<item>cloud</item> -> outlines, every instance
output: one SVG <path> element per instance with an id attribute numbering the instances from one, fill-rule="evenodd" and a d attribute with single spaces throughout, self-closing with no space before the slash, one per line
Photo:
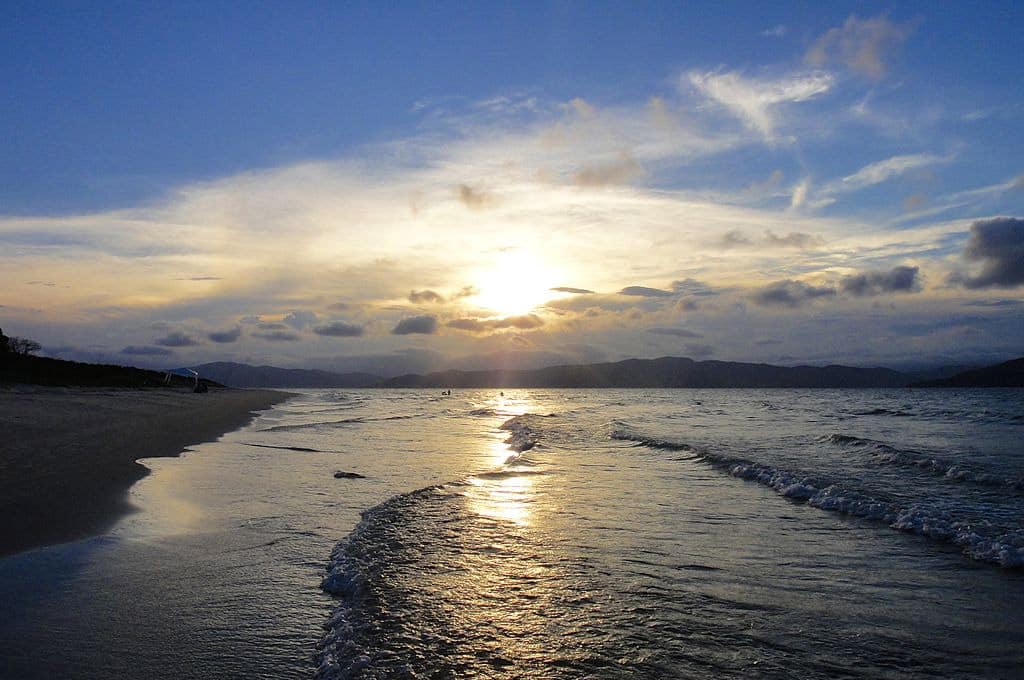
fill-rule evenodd
<path id="1" fill-rule="evenodd" d="M 550 289 L 551 291 L 568 293 L 575 294 L 595 294 L 595 291 L 587 289 L 571 287 L 555 287 Z"/>
<path id="2" fill-rule="evenodd" d="M 810 179 L 804 179 L 796 184 L 793 188 L 791 196 L 790 205 L 790 209 L 797 209 L 803 206 L 806 202 L 808 193 L 810 186 Z"/>
<path id="3" fill-rule="evenodd" d="M 422 315 L 403 319 L 392 329 L 391 333 L 395 335 L 422 334 L 434 334 L 437 329 L 437 320 L 435 316 L 429 315 Z"/>
<path id="4" fill-rule="evenodd" d="M 715 349 L 713 346 L 705 344 L 699 344 L 689 343 L 685 347 L 687 353 L 692 359 L 693 357 L 700 358 L 705 358 L 714 355 Z"/>
<path id="5" fill-rule="evenodd" d="M 695 296 L 716 296 L 720 292 L 702 282 L 692 278 L 674 281 L 672 287 L 673 293 Z"/>
<path id="6" fill-rule="evenodd" d="M 701 334 L 688 330 L 680 328 L 666 327 L 656 327 L 652 328 L 648 328 L 646 332 L 654 334 L 688 338 L 699 338 L 703 337 Z"/>
<path id="7" fill-rule="evenodd" d="M 813 44 L 805 55 L 805 60 L 809 65 L 820 68 L 830 63 L 841 63 L 853 70 L 874 79 L 880 79 L 887 69 L 886 60 L 893 51 L 903 42 L 910 32 L 910 28 L 892 23 L 883 15 L 870 19 L 860 19 L 854 15 L 850 15 L 841 27 L 830 29 Z"/>
<path id="8" fill-rule="evenodd" d="M 720 242 L 720 246 L 727 249 L 740 248 L 762 248 L 766 246 L 776 248 L 794 248 L 803 249 L 821 244 L 823 240 L 813 235 L 801 232 L 793 232 L 783 235 L 778 235 L 770 230 L 766 231 L 763 240 L 755 241 L 739 230 L 732 230 L 725 233 Z"/>
<path id="9" fill-rule="evenodd" d="M 298 341 L 302 338 L 298 334 L 286 331 L 276 330 L 277 331 L 257 332 L 251 334 L 254 337 L 273 342 L 291 342 Z"/>
<path id="10" fill-rule="evenodd" d="M 468 208 L 472 210 L 483 210 L 492 206 L 497 203 L 497 199 L 493 194 L 482 188 L 475 188 L 466 184 L 459 184 L 456 188 L 456 193 L 460 202 Z"/>
<path id="11" fill-rule="evenodd" d="M 364 332 L 364 328 L 358 325 L 347 323 L 342 321 L 338 321 L 326 325 L 314 327 L 313 332 L 321 336 L 338 337 L 355 337 L 362 336 Z"/>
<path id="12" fill-rule="evenodd" d="M 573 99 L 569 103 L 569 105 L 578 116 L 585 119 L 593 118 L 596 114 L 596 108 L 583 99 L 578 97 Z"/>
<path id="13" fill-rule="evenodd" d="M 578 186 L 591 187 L 596 187 L 614 184 L 622 184 L 642 174 L 642 169 L 638 162 L 630 154 L 621 154 L 619 159 L 609 163 L 585 166 L 576 171 L 573 176 L 574 181 Z"/>
<path id="14" fill-rule="evenodd" d="M 179 331 L 175 331 L 162 338 L 156 340 L 156 344 L 167 347 L 177 347 L 194 346 L 200 344 L 199 342 L 188 335 Z"/>
<path id="15" fill-rule="evenodd" d="M 768 307 L 772 306 L 792 308 L 798 308 L 806 303 L 818 298 L 835 296 L 837 292 L 834 287 L 809 285 L 801 281 L 791 280 L 783 280 L 775 282 L 755 291 L 752 296 L 753 301 L 758 305 Z"/>
<path id="16" fill-rule="evenodd" d="M 461 318 L 450 321 L 445 325 L 449 327 L 474 333 L 484 333 L 499 329 L 514 328 L 522 330 L 531 330 L 544 325 L 543 319 L 533 314 L 496 319 Z"/>
<path id="17" fill-rule="evenodd" d="M 424 303 L 432 303 L 436 304 L 444 302 L 444 297 L 432 290 L 427 290 L 419 291 L 413 290 L 409 292 L 408 299 L 410 302 L 415 304 Z"/>
<path id="18" fill-rule="evenodd" d="M 168 356 L 173 355 L 173 351 L 162 347 L 144 346 L 126 346 L 121 351 L 121 353 L 126 355 L 149 356 Z"/>
<path id="19" fill-rule="evenodd" d="M 822 238 L 813 235 L 801 232 L 791 232 L 785 235 L 779 236 L 770 230 L 765 233 L 765 240 L 768 245 L 779 247 L 796 248 L 803 249 L 822 244 Z"/>
<path id="20" fill-rule="evenodd" d="M 675 294 L 665 290 L 642 286 L 627 286 L 618 292 L 619 295 L 645 297 L 671 297 Z"/>
<path id="21" fill-rule="evenodd" d="M 972 224 L 969 238 L 963 254 L 966 259 L 981 263 L 981 272 L 975 276 L 957 273 L 951 277 L 951 281 L 970 289 L 998 287 L 1015 287 L 1024 285 L 1024 218 L 1000 217 L 995 219 L 977 221 Z"/>
<path id="22" fill-rule="evenodd" d="M 225 331 L 217 331 L 209 333 L 207 336 L 210 340 L 216 343 L 232 343 L 238 340 L 242 332 L 241 327 L 236 326 L 235 328 Z"/>
<path id="23" fill-rule="evenodd" d="M 455 300 L 463 298 L 472 297 L 479 294 L 480 291 L 475 287 L 471 285 L 468 285 L 463 287 L 458 291 L 451 296 L 452 299 Z"/>
<path id="24" fill-rule="evenodd" d="M 282 320 L 283 323 L 295 329 L 301 330 L 312 324 L 316 323 L 318 319 L 316 314 L 310 311 L 294 311 L 286 315 Z"/>
<path id="25" fill-rule="evenodd" d="M 180 277 L 173 279 L 179 281 L 217 281 L 222 280 L 222 277 L 212 276 L 197 276 L 193 277 Z"/>
<path id="26" fill-rule="evenodd" d="M 780 24 L 761 32 L 761 35 L 766 37 L 779 38 L 784 37 L 788 32 L 787 26 Z"/>
<path id="27" fill-rule="evenodd" d="M 710 72 L 706 73 L 690 72 L 688 76 L 690 83 L 706 96 L 722 105 L 751 128 L 759 132 L 767 139 L 772 140 L 777 123 L 771 111 L 780 104 L 805 102 L 829 91 L 833 87 L 834 79 L 829 73 L 817 72 L 801 74 L 777 80 L 759 80 L 745 77 L 736 72 Z"/>
<path id="28" fill-rule="evenodd" d="M 901 203 L 902 207 L 905 211 L 913 211 L 921 208 L 928 201 L 927 197 L 923 194 L 918 193 L 910 195 L 904 198 Z"/>
<path id="29" fill-rule="evenodd" d="M 727 232 L 723 235 L 720 241 L 721 247 L 728 249 L 740 247 L 748 247 L 753 245 L 753 241 L 739 230 L 735 229 Z"/>
<path id="30" fill-rule="evenodd" d="M 920 289 L 919 268 L 908 266 L 898 266 L 888 271 L 871 271 L 845 276 L 840 281 L 839 286 L 843 293 L 855 296 L 872 296 L 885 293 L 914 292 Z"/>
<path id="31" fill-rule="evenodd" d="M 905 173 L 910 170 L 946 161 L 948 159 L 931 154 L 913 154 L 896 156 L 864 166 L 854 173 L 845 177 L 838 183 L 829 186 L 826 190 L 830 193 L 836 191 L 854 191 L 883 182 L 891 178 Z"/>

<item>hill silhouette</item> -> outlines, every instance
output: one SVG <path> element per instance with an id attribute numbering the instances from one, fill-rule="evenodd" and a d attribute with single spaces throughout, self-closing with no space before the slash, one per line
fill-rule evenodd
<path id="1" fill-rule="evenodd" d="M 914 387 L 1024 387 L 1024 357 L 994 365 L 962 372 L 947 378 L 918 382 L 913 384 Z"/>

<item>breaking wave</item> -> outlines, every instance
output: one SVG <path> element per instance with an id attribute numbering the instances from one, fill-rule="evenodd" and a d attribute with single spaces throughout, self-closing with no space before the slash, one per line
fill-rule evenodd
<path id="1" fill-rule="evenodd" d="M 926 502 L 905 504 L 844 487 L 843 482 L 820 476 L 803 474 L 741 458 L 723 455 L 682 443 L 649 437 L 619 429 L 610 435 L 616 439 L 632 441 L 651 448 L 693 451 L 697 458 L 735 477 L 756 482 L 772 489 L 784 497 L 822 509 L 883 522 L 895 529 L 911 532 L 958 546 L 972 559 L 997 564 L 1004 567 L 1024 567 L 1024 529 L 1002 530 L 991 522 L 965 520 L 944 509 L 930 505 Z M 832 443 L 857 446 L 867 446 L 873 443 L 844 435 L 833 435 Z"/>

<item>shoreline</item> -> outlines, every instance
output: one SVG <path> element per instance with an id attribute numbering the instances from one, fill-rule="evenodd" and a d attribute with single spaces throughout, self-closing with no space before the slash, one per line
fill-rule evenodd
<path id="1" fill-rule="evenodd" d="M 177 389 L 65 388 L 11 385 L 0 388 L 0 517 L 0 558 L 37 548 L 101 534 L 134 509 L 126 495 L 131 486 L 150 472 L 137 459 L 178 456 L 189 446 L 214 440 L 249 423 L 258 412 L 291 398 L 292 392 L 269 390 L 215 389 L 201 395 Z"/>

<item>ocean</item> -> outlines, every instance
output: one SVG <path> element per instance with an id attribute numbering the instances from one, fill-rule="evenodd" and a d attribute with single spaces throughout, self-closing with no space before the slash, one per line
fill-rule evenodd
<path id="1" fill-rule="evenodd" d="M 252 424 L 174 459 L 147 459 L 153 472 L 130 491 L 137 510 L 103 536 L 0 559 L 0 678 L 1024 678 L 1024 390 L 728 390 L 455 390 L 308 390 L 260 415 Z"/>

